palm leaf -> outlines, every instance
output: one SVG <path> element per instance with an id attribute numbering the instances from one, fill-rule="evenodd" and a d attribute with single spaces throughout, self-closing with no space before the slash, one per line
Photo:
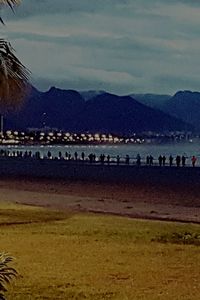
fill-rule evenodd
<path id="1" fill-rule="evenodd" d="M 14 268 L 8 266 L 9 263 L 13 261 L 13 257 L 10 256 L 6 254 L 2 253 L 0 255 L 0 300 L 3 299 L 5 299 L 4 293 L 7 292 L 7 286 L 11 281 L 14 277 L 16 277 L 18 273 L 17 272 Z"/>
<path id="2" fill-rule="evenodd" d="M 14 50 L 8 42 L 3 39 L 0 39 L 0 108 L 4 110 L 14 109 L 19 107 L 25 97 L 27 93 L 28 88 L 28 84 L 29 72 L 26 68 L 18 59 L 14 54 Z"/>
<path id="3" fill-rule="evenodd" d="M 20 4 L 21 1 L 19 0 L 0 0 L 0 6 L 5 5 L 7 5 L 13 10 L 14 5 Z M 4 24 L 4 22 L 2 18 L 0 16 L 0 23 Z"/>
<path id="4" fill-rule="evenodd" d="M 29 72 L 26 68 L 17 58 L 14 54 L 14 50 L 8 42 L 3 39 L 0 39 L 0 107 L 1 113 L 7 110 L 19 108 L 22 101 L 25 97 L 27 91 L 28 83 Z M 22 1 L 18 0 L 0 0 L 0 5 L 8 5 L 12 10 L 14 5 L 18 4 Z M 4 24 L 2 19 L 0 16 L 0 22 Z"/>
<path id="5" fill-rule="evenodd" d="M 0 5 L 8 5 L 12 8 L 14 7 L 12 6 L 19 4 L 20 2 L 20 0 L 0 0 Z"/>

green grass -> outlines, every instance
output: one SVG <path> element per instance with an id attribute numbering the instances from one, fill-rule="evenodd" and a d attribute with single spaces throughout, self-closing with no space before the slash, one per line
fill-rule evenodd
<path id="1" fill-rule="evenodd" d="M 16 258 L 14 264 L 20 275 L 9 288 L 7 299 L 11 300 L 60 299 L 88 299 L 92 300 L 109 299 L 123 300 L 128 299 L 142 299 L 146 300 L 169 299 L 177 300 L 181 299 L 188 300 L 199 299 L 200 287 L 200 247 L 196 245 L 187 245 L 180 242 L 179 238 L 186 232 L 196 236 L 200 235 L 200 226 L 196 225 L 136 220 L 118 217 L 89 214 L 70 214 L 26 206 L 1 204 L 0 208 L 0 231 L 1 251 L 8 252 Z M 177 234 L 175 241 L 170 238 Z"/>

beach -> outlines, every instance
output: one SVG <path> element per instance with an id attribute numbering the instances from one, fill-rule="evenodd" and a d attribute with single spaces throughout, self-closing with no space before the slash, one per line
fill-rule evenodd
<path id="1" fill-rule="evenodd" d="M 140 184 L 129 183 L 125 184 L 121 183 L 110 183 L 62 180 L 34 178 L 23 178 L 9 177 L 0 178 L 0 189 L 1 201 L 10 201 L 14 203 L 29 205 L 46 207 L 62 211 L 79 212 L 89 212 L 101 214 L 108 214 L 134 218 L 162 220 L 186 222 L 200 223 L 200 207 L 199 190 L 198 186 L 187 185 L 181 186 L 160 184 L 159 186 L 146 183 Z"/>
<path id="2" fill-rule="evenodd" d="M 8 300 L 15 299 L 111 299 L 115 300 L 128 299 L 143 299 L 152 300 L 161 295 L 163 299 L 199 299 L 199 268 L 200 264 L 199 247 L 199 226 L 200 220 L 199 185 L 182 185 L 161 183 L 137 182 L 122 183 L 90 181 L 73 180 L 24 176 L 18 177 L 5 175 L 0 177 L 1 225 L 1 235 L 2 249 L 16 257 L 15 266 L 21 277 L 17 279 L 13 289 L 10 288 Z"/>

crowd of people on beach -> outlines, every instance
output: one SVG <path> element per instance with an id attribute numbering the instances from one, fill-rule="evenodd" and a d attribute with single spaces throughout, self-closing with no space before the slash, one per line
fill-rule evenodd
<path id="1" fill-rule="evenodd" d="M 186 165 L 186 161 L 188 158 L 187 156 L 183 155 L 182 156 L 178 155 L 174 158 L 171 154 L 168 159 L 168 164 L 170 167 L 174 164 L 178 167 L 183 166 L 181 167 L 185 167 Z M 158 163 L 160 167 L 166 165 L 167 159 L 165 155 L 159 155 L 158 159 Z M 146 157 L 146 164 L 148 165 L 152 165 L 153 163 L 153 159 L 151 155 Z M 193 155 L 191 158 L 191 162 L 193 167 L 195 167 L 197 159 L 197 157 Z"/>
<path id="2" fill-rule="evenodd" d="M 191 160 L 191 164 L 194 168 L 197 162 L 197 158 L 194 154 L 192 157 L 188 157 L 185 155 L 181 155 L 183 156 L 178 155 L 174 157 L 171 154 L 168 158 L 164 155 L 159 155 L 158 158 L 155 158 L 151 155 L 147 155 L 146 158 L 140 156 L 140 154 L 137 154 L 136 157 L 130 157 L 128 154 L 124 157 L 117 155 L 118 156 L 113 156 L 102 154 L 98 156 L 91 152 L 88 156 L 84 151 L 79 154 L 76 150 L 73 155 L 69 152 L 65 152 L 64 155 L 60 150 L 57 155 L 53 155 L 51 151 L 48 151 L 45 155 L 39 151 L 34 152 L 30 151 L 22 151 L 16 150 L 0 149 L 0 157 L 9 157 L 28 158 L 43 159 L 64 160 L 78 162 L 87 162 L 91 164 L 97 164 L 95 163 L 106 164 L 118 164 L 133 165 L 142 166 L 140 165 L 152 166 L 156 165 L 161 167 L 168 166 L 173 167 L 171 166 L 184 167 L 187 165 L 190 165 L 189 160 Z"/>

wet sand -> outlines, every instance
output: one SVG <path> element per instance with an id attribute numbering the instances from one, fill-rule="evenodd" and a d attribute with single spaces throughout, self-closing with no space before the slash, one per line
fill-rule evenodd
<path id="1" fill-rule="evenodd" d="M 119 215 L 136 218 L 175 221 L 200 223 L 200 187 L 189 185 L 180 186 L 174 185 L 163 185 L 133 184 L 112 184 L 81 182 L 77 182 L 58 180 L 44 179 L 24 179 L 8 178 L 6 179 L 0 179 L 0 200 L 29 205 L 33 205 L 46 207 L 54 209 L 76 212 L 88 212 Z"/>

